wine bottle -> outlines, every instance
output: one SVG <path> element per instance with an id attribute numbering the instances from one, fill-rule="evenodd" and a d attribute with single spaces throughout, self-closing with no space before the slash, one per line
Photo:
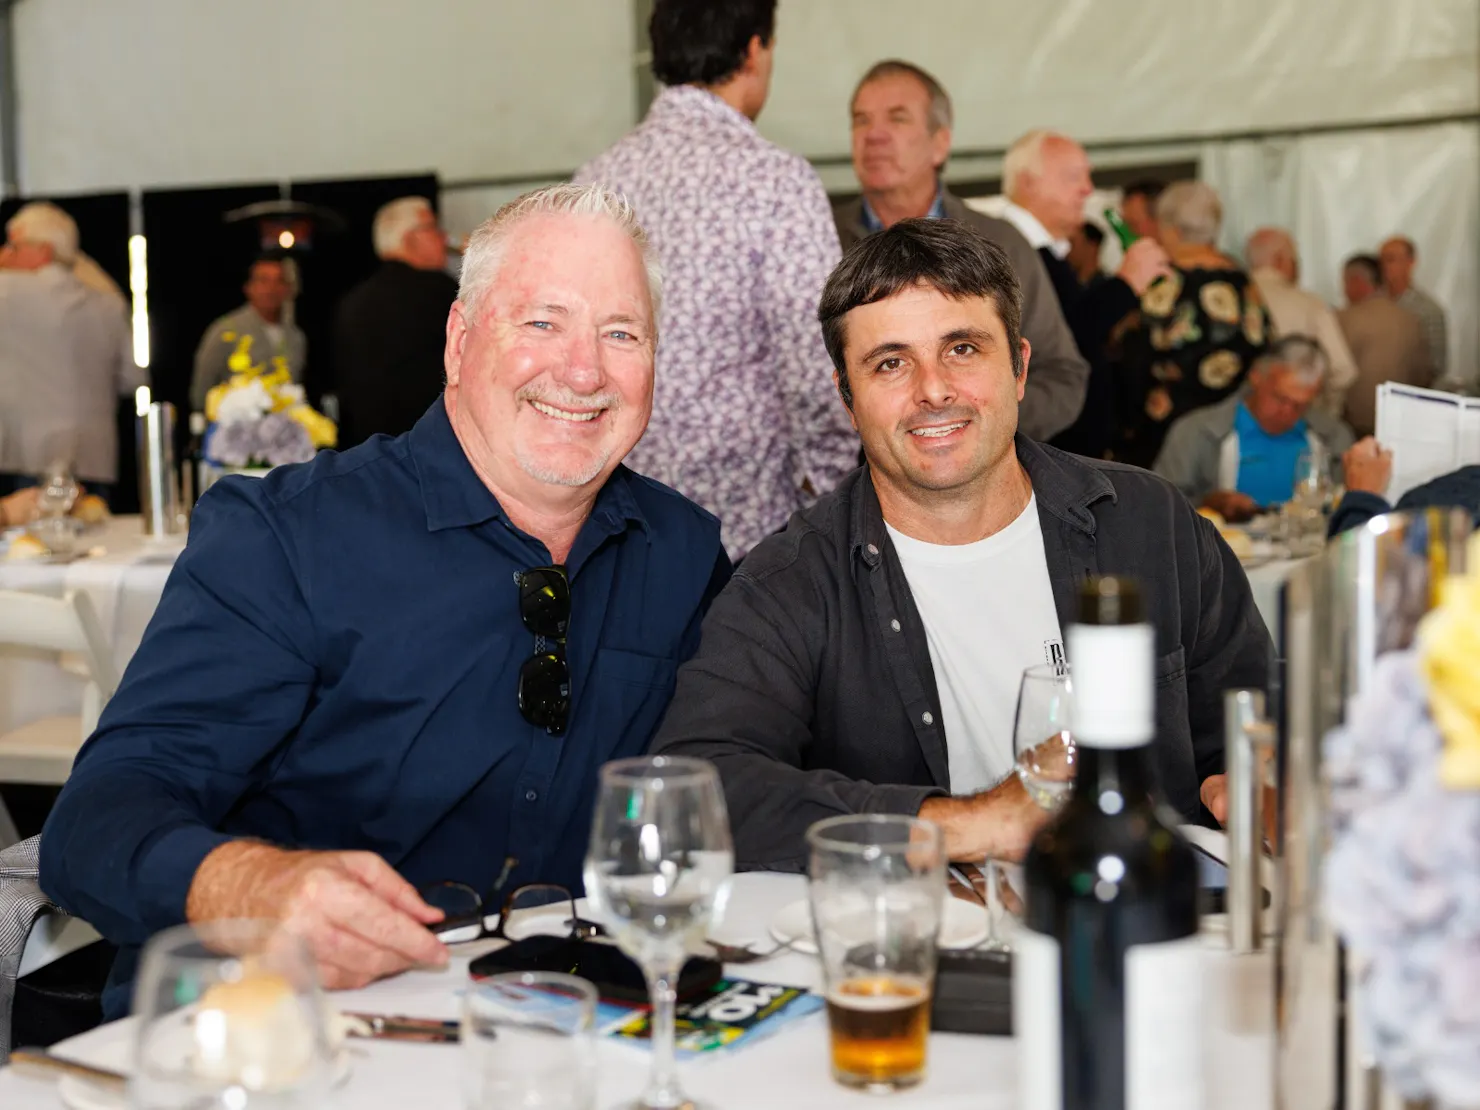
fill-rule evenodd
<path id="1" fill-rule="evenodd" d="M 1128 249 L 1138 238 L 1115 209 L 1107 207 L 1103 211 L 1103 215 L 1108 225 L 1118 238 L 1122 249 Z"/>
<path id="2" fill-rule="evenodd" d="M 1198 870 L 1194 851 L 1176 829 L 1177 816 L 1158 801 L 1149 749 L 1155 735 L 1154 628 L 1142 621 L 1140 592 L 1128 578 L 1090 578 L 1080 592 L 1078 619 L 1068 630 L 1068 657 L 1074 672 L 1078 769 L 1070 799 L 1054 820 L 1037 835 L 1025 861 L 1026 927 L 1014 943 L 1014 1022 L 1020 1049 L 1021 1106 L 1029 1110 L 1198 1110 L 1205 1105 L 1202 1042 L 1202 962 L 1197 909 Z"/>

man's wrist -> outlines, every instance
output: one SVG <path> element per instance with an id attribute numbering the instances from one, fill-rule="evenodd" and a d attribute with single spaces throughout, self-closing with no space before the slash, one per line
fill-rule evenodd
<path id="1" fill-rule="evenodd" d="M 209 851 L 196 868 L 185 899 L 185 919 L 192 922 L 225 918 L 268 918 L 277 916 L 274 884 L 268 881 L 270 876 L 281 869 L 290 852 L 256 840 L 226 839 Z"/>

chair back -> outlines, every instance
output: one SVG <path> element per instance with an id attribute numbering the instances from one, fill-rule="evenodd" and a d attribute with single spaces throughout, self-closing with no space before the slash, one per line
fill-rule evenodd
<path id="1" fill-rule="evenodd" d="M 86 668 L 87 682 L 83 695 L 82 728 L 84 737 L 92 733 L 103 706 L 117 689 L 118 677 L 109 648 L 89 598 L 84 592 L 70 591 L 60 598 L 22 591 L 0 590 L 0 645 L 24 647 L 77 656 Z"/>

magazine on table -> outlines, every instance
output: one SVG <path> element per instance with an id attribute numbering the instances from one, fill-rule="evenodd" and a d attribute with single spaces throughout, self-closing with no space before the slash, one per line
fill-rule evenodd
<path id="1" fill-rule="evenodd" d="M 738 978 L 722 978 L 700 998 L 676 1006 L 676 1051 L 681 1060 L 725 1051 L 763 1039 L 777 1030 L 823 1008 L 821 996 L 800 988 L 753 982 Z M 603 1000 L 598 1007 L 597 1028 L 603 1033 L 626 1042 L 646 1047 L 650 1036 L 648 1008 Z"/>

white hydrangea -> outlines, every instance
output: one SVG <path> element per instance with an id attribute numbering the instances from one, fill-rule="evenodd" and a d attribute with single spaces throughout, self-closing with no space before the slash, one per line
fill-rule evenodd
<path id="1" fill-rule="evenodd" d="M 224 425 L 257 421 L 272 409 L 273 399 L 260 380 L 254 379 L 245 385 L 229 391 L 221 398 L 216 415 L 216 423 Z"/>

